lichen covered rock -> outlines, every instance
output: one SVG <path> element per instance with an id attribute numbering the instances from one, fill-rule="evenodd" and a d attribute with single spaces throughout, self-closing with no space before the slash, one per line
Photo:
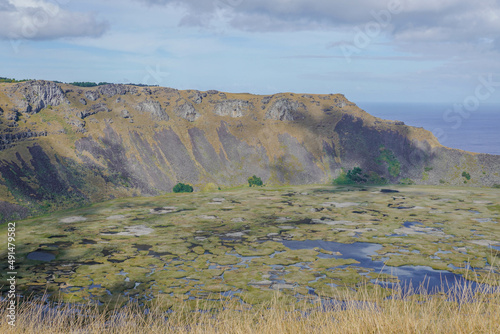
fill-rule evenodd
<path id="1" fill-rule="evenodd" d="M 168 121 L 169 117 L 165 110 L 162 108 L 159 102 L 155 100 L 148 99 L 138 104 L 137 108 L 140 112 L 144 112 L 149 113 L 153 116 L 154 119 L 162 121 Z"/>
<path id="2" fill-rule="evenodd" d="M 99 104 L 92 105 L 90 108 L 83 111 L 81 111 L 77 113 L 77 117 L 83 119 L 89 116 L 96 114 L 100 112 L 109 112 L 110 110 L 108 109 L 106 104 L 102 103 L 97 103 Z"/>
<path id="3" fill-rule="evenodd" d="M 54 82 L 45 81 L 39 80 L 41 81 L 29 81 L 17 85 L 15 90 L 21 93 L 22 97 L 21 101 L 18 104 L 21 112 L 24 112 L 30 114 L 35 114 L 47 106 L 57 106 L 64 103 L 69 105 L 69 102 L 66 98 L 64 93 L 60 87 Z"/>
<path id="4" fill-rule="evenodd" d="M 214 111 L 215 114 L 221 116 L 230 116 L 234 118 L 240 117 L 244 116 L 249 109 L 253 108 L 253 104 L 247 101 L 241 100 L 225 100 L 227 101 L 222 101 L 216 104 Z"/>
<path id="5" fill-rule="evenodd" d="M 301 103 L 287 98 L 283 98 L 275 101 L 266 114 L 265 118 L 268 119 L 283 121 L 295 121 L 300 120 L 304 118 L 303 112 L 307 111 L 305 106 Z"/>
<path id="6" fill-rule="evenodd" d="M 137 89 L 136 88 L 121 84 L 106 84 L 108 85 L 103 85 L 98 88 L 99 92 L 103 95 L 108 97 L 112 97 L 116 95 L 124 95 L 130 92 L 131 93 L 137 93 Z"/>
<path id="7" fill-rule="evenodd" d="M 193 122 L 199 118 L 201 116 L 196 110 L 192 104 L 186 101 L 174 110 L 174 111 L 178 116 L 187 120 L 191 122 Z"/>

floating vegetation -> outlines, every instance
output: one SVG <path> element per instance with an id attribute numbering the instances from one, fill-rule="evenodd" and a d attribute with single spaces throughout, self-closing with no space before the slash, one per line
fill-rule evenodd
<path id="1" fill-rule="evenodd" d="M 134 198 L 111 201 L 84 208 L 18 222 L 19 232 L 18 290 L 24 295 L 47 292 L 53 300 L 124 304 L 130 302 L 146 303 L 158 298 L 175 304 L 177 300 L 203 302 L 213 298 L 212 293 L 224 293 L 224 297 L 252 304 L 266 303 L 276 290 L 291 300 L 328 299 L 339 289 L 357 290 L 362 286 L 390 291 L 400 284 L 417 286 L 426 281 L 429 290 L 446 283 L 450 287 L 467 284 L 478 289 L 478 282 L 495 286 L 500 283 L 500 213 L 489 208 L 498 204 L 499 190 L 491 188 L 467 189 L 466 193 L 453 188 L 418 186 L 396 186 L 390 191 L 383 189 L 338 188 L 331 186 L 307 186 L 267 188 L 248 188 L 217 192 L 217 198 L 208 193 L 171 194 L 154 198 Z"/>

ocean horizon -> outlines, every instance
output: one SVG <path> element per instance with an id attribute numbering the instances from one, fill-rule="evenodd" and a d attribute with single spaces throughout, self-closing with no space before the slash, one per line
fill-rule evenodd
<path id="1" fill-rule="evenodd" d="M 456 108 L 453 103 L 394 103 L 372 102 L 364 102 L 356 104 L 371 115 L 384 119 L 402 121 L 411 126 L 421 127 L 432 132 L 438 139 L 441 144 L 448 147 L 473 152 L 500 155 L 500 103 L 481 104 L 476 110 L 468 112 L 464 109 Z"/>

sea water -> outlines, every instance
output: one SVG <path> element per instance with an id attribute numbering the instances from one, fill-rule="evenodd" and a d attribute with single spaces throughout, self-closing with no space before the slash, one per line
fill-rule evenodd
<path id="1" fill-rule="evenodd" d="M 481 104 L 476 110 L 468 111 L 462 106 L 449 103 L 432 104 L 428 103 L 358 103 L 359 107 L 372 115 L 383 119 L 404 121 L 407 125 L 424 128 L 434 133 L 442 145 L 453 148 L 474 152 L 500 155 L 500 104 Z"/>

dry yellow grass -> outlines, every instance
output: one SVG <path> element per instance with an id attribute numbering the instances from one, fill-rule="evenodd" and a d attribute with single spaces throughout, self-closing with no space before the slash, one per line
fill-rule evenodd
<path id="1" fill-rule="evenodd" d="M 260 334 L 301 333 L 500 333 L 500 291 L 485 287 L 475 291 L 468 287 L 463 287 L 458 290 L 431 295 L 424 293 L 403 298 L 401 291 L 394 290 L 390 298 L 385 298 L 375 290 L 361 289 L 353 295 L 339 293 L 337 306 L 328 308 L 322 307 L 317 303 L 304 302 L 292 304 L 285 303 L 279 295 L 264 305 L 251 307 L 234 301 L 222 302 L 224 307 L 220 308 L 220 302 L 213 302 L 217 311 L 209 312 L 190 311 L 186 308 L 173 312 L 166 312 L 160 303 L 155 303 L 146 315 L 143 308 L 133 304 L 116 310 L 107 310 L 93 305 L 83 306 L 78 309 L 67 306 L 49 308 L 40 302 L 22 303 L 17 311 L 16 327 L 10 326 L 7 321 L 7 301 L 0 302 L 0 333 L 7 333 L 144 333 L 256 333 Z"/>

